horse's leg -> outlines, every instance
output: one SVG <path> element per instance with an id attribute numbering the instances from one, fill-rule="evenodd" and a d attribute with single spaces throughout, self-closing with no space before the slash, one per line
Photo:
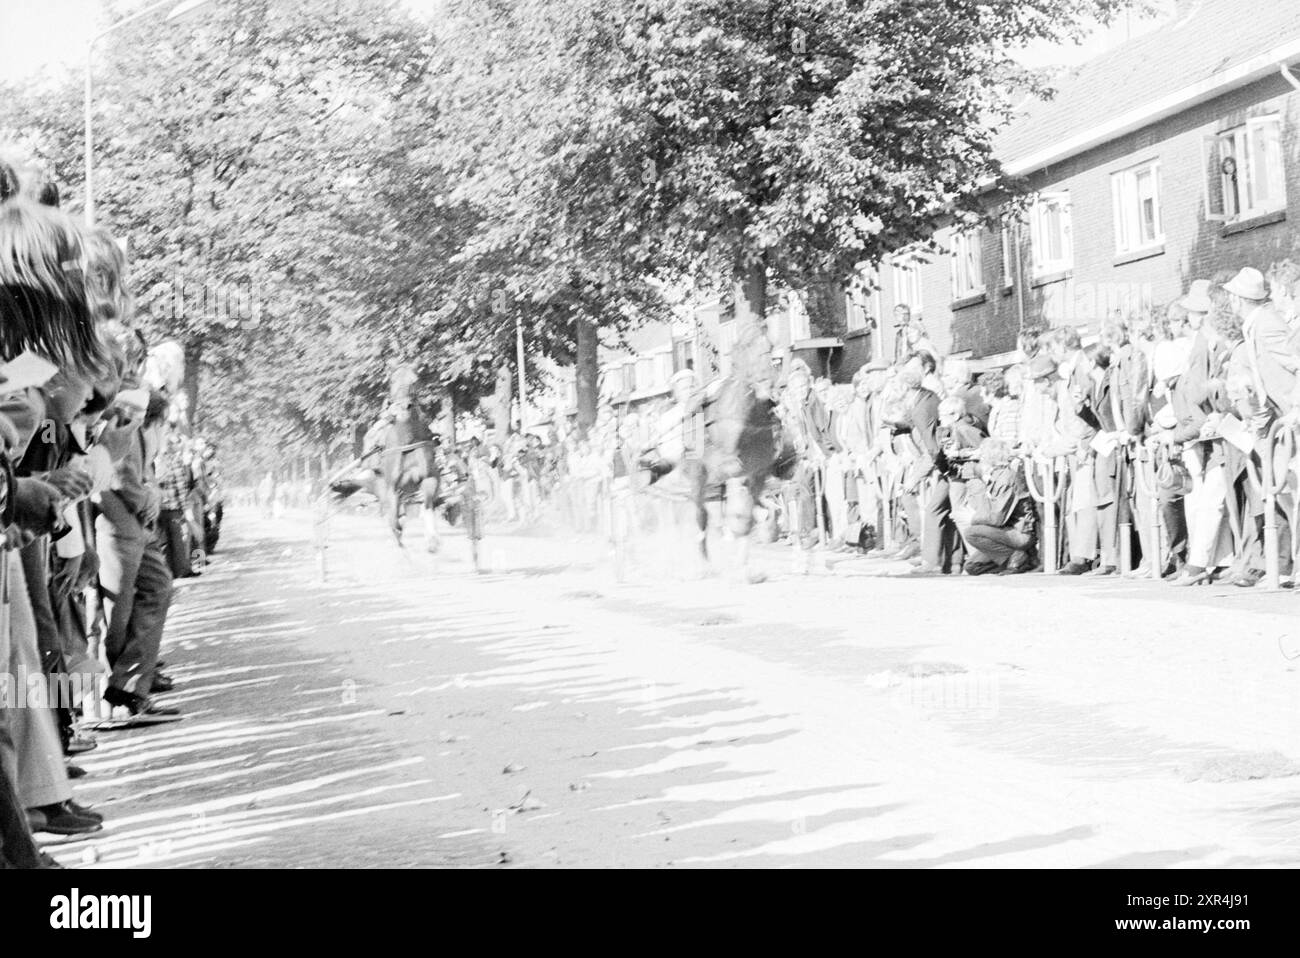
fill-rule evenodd
<path id="1" fill-rule="evenodd" d="M 727 481 L 725 504 L 725 525 L 730 538 L 734 541 L 734 573 L 740 580 L 755 583 L 764 581 L 765 577 L 762 573 L 751 573 L 748 567 L 751 536 L 755 523 L 755 500 L 745 479 L 732 479 Z"/>
<path id="2" fill-rule="evenodd" d="M 433 553 L 439 552 L 440 542 L 436 526 L 436 506 L 440 483 L 438 479 L 433 477 L 426 477 L 421 484 L 421 516 L 426 544 L 426 551 Z"/>
<path id="3" fill-rule="evenodd" d="M 388 523 L 396 543 L 400 548 L 403 544 L 402 539 L 402 522 L 403 498 L 399 487 L 386 490 L 386 505 Z"/>

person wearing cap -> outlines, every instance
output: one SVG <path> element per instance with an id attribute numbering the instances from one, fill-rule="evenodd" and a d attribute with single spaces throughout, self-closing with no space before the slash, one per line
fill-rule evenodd
<path id="1" fill-rule="evenodd" d="M 1241 353 L 1254 392 L 1256 412 L 1251 424 L 1257 436 L 1264 436 L 1279 417 L 1294 425 L 1300 417 L 1300 359 L 1292 339 L 1292 332 L 1272 302 L 1262 272 L 1246 266 L 1223 286 L 1233 311 L 1241 322 L 1243 341 Z M 1232 584 L 1245 588 L 1255 586 L 1264 576 L 1265 562 L 1263 546 L 1264 505 L 1261 496 L 1252 493 L 1248 500 L 1249 521 L 1243 521 L 1242 571 L 1232 577 Z M 1288 542 L 1290 532 L 1286 517 L 1294 497 L 1293 475 L 1288 471 L 1288 484 L 1277 498 L 1279 543 Z M 1285 574 L 1290 572 L 1290 548 L 1282 550 L 1281 565 Z M 1262 463 L 1258 446 L 1252 455 L 1258 466 Z"/>
<path id="2" fill-rule="evenodd" d="M 1229 294 L 1232 308 L 1241 321 L 1247 359 L 1261 403 L 1265 401 L 1264 416 L 1257 425 L 1262 433 L 1274 418 L 1292 412 L 1297 403 L 1297 378 L 1300 373 L 1300 360 L 1291 338 L 1292 334 L 1284 319 L 1271 302 L 1263 276 L 1258 269 L 1246 267 L 1222 287 Z"/>

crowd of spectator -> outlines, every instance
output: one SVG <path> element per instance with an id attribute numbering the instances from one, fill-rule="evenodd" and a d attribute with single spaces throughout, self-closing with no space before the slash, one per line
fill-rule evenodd
<path id="1" fill-rule="evenodd" d="M 184 351 L 176 342 L 147 343 L 134 308 L 125 255 L 116 238 L 105 229 L 81 226 L 60 209 L 59 189 L 38 169 L 18 159 L 0 162 L 0 477 L 0 523 L 4 527 L 0 579 L 0 867 L 58 867 L 33 839 L 38 835 L 81 836 L 102 830 L 103 815 L 74 799 L 73 782 L 88 772 L 73 760 L 97 747 L 91 727 L 153 724 L 180 720 L 179 710 L 156 698 L 175 688 L 158 657 L 176 576 L 197 573 L 219 534 L 222 495 L 214 445 L 190 433 L 182 390 Z"/>

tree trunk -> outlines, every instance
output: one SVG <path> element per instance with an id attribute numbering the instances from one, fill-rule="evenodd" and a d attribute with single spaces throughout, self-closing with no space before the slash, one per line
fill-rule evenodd
<path id="1" fill-rule="evenodd" d="M 765 329 L 767 305 L 767 281 L 765 257 L 760 254 L 756 257 L 742 253 L 738 261 L 734 281 L 734 304 L 733 308 L 738 331 L 752 325 Z"/>
<path id="2" fill-rule="evenodd" d="M 187 395 L 189 407 L 188 413 L 190 426 L 197 430 L 199 420 L 198 415 L 199 379 L 203 344 L 201 338 L 196 337 L 186 341 L 184 349 L 184 358 L 185 366 L 182 390 Z"/>
<path id="3" fill-rule="evenodd" d="M 577 414 L 577 427 L 580 434 L 585 435 L 596 420 L 598 392 L 598 342 L 596 325 L 585 319 L 579 318 L 575 320 L 576 332 L 576 350 L 575 375 Z"/>
<path id="4" fill-rule="evenodd" d="M 493 398 L 493 418 L 495 442 L 503 446 L 510 434 L 513 392 L 513 377 L 509 366 L 502 366 L 497 373 Z"/>
<path id="5" fill-rule="evenodd" d="M 808 284 L 807 309 L 810 322 L 811 334 L 814 338 L 823 337 L 842 337 L 847 331 L 847 312 L 846 293 L 842 284 L 833 279 L 823 279 Z"/>

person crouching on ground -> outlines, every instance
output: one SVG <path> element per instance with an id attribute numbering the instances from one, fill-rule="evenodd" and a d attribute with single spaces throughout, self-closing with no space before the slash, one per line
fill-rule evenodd
<path id="1" fill-rule="evenodd" d="M 980 444 L 977 463 L 978 479 L 968 484 L 966 501 L 961 510 L 954 510 L 954 518 L 971 548 L 979 552 L 981 561 L 967 563 L 966 574 L 977 575 L 996 571 L 1000 574 L 1018 574 L 1030 571 L 1038 564 L 1035 552 L 1035 508 L 1027 487 L 1022 460 L 1013 457 L 1010 445 L 1002 440 L 989 437 Z"/>
<path id="2" fill-rule="evenodd" d="M 940 449 L 934 464 L 934 483 L 927 501 L 923 524 L 921 564 L 915 569 L 915 574 L 948 573 L 953 565 L 960 565 L 963 545 L 958 529 L 952 518 L 953 505 L 962 501 L 966 481 L 973 476 L 971 461 L 985 435 L 968 410 L 966 400 L 956 396 L 950 396 L 940 402 L 938 438 Z"/>

